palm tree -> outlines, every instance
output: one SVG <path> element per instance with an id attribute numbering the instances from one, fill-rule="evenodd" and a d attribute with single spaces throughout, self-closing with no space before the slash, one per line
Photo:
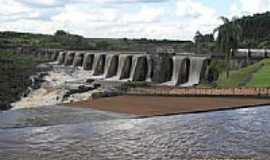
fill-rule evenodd
<path id="1" fill-rule="evenodd" d="M 214 34 L 218 32 L 216 42 L 217 46 L 220 50 L 220 51 L 224 53 L 226 57 L 226 75 L 227 79 L 229 77 L 230 63 L 232 55 L 233 52 L 238 48 L 242 35 L 242 29 L 240 25 L 236 22 L 237 18 L 233 17 L 231 21 L 227 18 L 225 17 L 221 17 L 219 18 L 223 21 L 223 25 L 222 25 L 218 27 L 214 30 Z"/>

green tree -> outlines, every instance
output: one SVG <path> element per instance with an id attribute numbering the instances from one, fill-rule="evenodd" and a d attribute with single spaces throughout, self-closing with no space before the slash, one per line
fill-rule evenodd
<path id="1" fill-rule="evenodd" d="M 225 54 L 226 58 L 226 76 L 228 79 L 229 75 L 230 65 L 232 54 L 238 47 L 242 36 L 242 27 L 236 22 L 237 18 L 232 18 L 231 22 L 228 18 L 224 17 L 220 17 L 224 24 L 218 27 L 214 30 L 214 34 L 217 33 L 217 35 L 216 44 L 218 49 Z"/>

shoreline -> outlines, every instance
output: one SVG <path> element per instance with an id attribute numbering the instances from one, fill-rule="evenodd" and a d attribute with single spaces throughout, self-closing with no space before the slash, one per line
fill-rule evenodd
<path id="1" fill-rule="evenodd" d="M 256 98 L 222 97 L 172 97 L 150 96 L 117 96 L 115 97 L 111 97 L 101 98 L 94 100 L 90 100 L 72 103 L 67 104 L 63 104 L 64 106 L 71 107 L 89 108 L 98 110 L 118 113 L 122 113 L 136 115 L 140 118 L 143 118 L 159 116 L 166 116 L 184 114 L 200 113 L 209 112 L 229 110 L 236 109 L 247 108 L 251 108 L 265 106 L 270 105 L 270 99 Z"/>

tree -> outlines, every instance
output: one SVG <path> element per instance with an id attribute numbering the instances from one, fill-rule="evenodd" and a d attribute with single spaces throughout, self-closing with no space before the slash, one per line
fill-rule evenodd
<path id="1" fill-rule="evenodd" d="M 232 55 L 233 52 L 238 48 L 242 35 L 242 29 L 240 25 L 236 22 L 237 18 L 232 18 L 231 22 L 228 18 L 224 17 L 221 17 L 222 22 L 223 20 L 223 25 L 222 25 L 218 27 L 214 30 L 214 34 L 217 33 L 217 35 L 216 44 L 218 49 L 225 54 L 226 58 L 226 75 L 227 79 L 229 77 L 230 63 Z"/>

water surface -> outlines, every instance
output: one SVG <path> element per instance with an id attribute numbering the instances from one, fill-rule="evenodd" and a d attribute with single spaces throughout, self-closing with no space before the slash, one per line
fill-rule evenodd
<path id="1" fill-rule="evenodd" d="M 26 111 L 17 111 L 21 113 L 15 113 L 16 111 L 0 113 L 1 120 L 0 131 L 0 155 L 1 159 L 20 159 L 24 160 L 49 159 L 78 159 L 82 160 L 95 159 L 113 159 L 117 160 L 132 159 L 172 159 L 221 158 L 240 158 L 265 160 L 270 158 L 270 106 L 263 107 L 204 113 L 140 119 L 133 118 L 126 115 L 119 115 L 110 113 L 81 110 L 72 111 L 63 109 L 51 110 L 45 114 L 49 118 L 60 117 L 53 119 L 52 123 L 45 123 L 51 120 L 46 121 L 41 125 L 37 123 L 25 122 L 26 117 L 31 115 L 30 110 Z M 7 125 L 8 121 L 3 121 L 8 114 L 11 118 L 9 120 L 14 122 Z M 35 110 L 33 115 L 38 116 L 42 111 Z M 20 114 L 20 121 L 13 114 Z M 58 112 L 54 116 L 49 112 Z M 68 115 L 73 117 L 72 121 Z M 20 129 L 15 127 L 20 125 Z M 81 114 L 83 118 L 79 118 Z"/>

